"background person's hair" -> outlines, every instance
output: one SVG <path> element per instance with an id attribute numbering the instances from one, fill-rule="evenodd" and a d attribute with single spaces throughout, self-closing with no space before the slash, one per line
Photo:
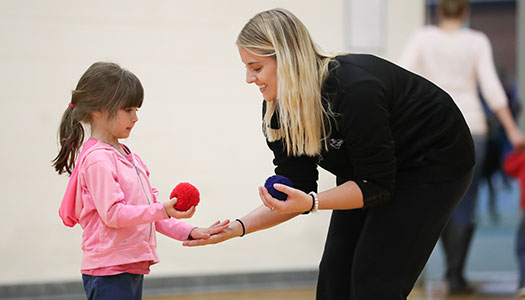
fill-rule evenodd
<path id="1" fill-rule="evenodd" d="M 144 93 L 142 85 L 138 78 L 134 74 L 114 63 L 104 62 L 96 62 L 87 69 L 80 79 L 75 90 L 72 91 L 72 95 L 71 102 L 75 108 L 68 106 L 63 114 L 58 133 L 60 145 L 60 151 L 53 161 L 53 165 L 56 171 L 60 174 L 64 172 L 71 174 L 73 168 L 74 168 L 76 156 L 84 140 L 85 133 L 84 128 L 82 123 L 90 123 L 93 111 L 108 112 L 108 118 L 114 118 L 118 110 L 133 107 L 140 107 L 143 101 Z"/>
<path id="2" fill-rule="evenodd" d="M 468 9 L 469 5 L 469 0 L 440 0 L 438 6 L 438 8 L 441 12 L 445 18 L 460 18 L 466 9 Z"/>
<path id="3" fill-rule="evenodd" d="M 321 93 L 322 85 L 328 75 L 328 65 L 333 56 L 322 53 L 312 40 L 308 30 L 301 21 L 290 12 L 284 9 L 273 9 L 259 13 L 249 20 L 239 34 L 236 42 L 237 46 L 242 47 L 253 54 L 261 56 L 274 57 L 277 63 L 278 94 L 276 100 L 266 103 L 266 111 L 263 122 L 264 132 L 269 141 L 274 141 L 284 137 L 287 152 L 296 155 L 306 154 L 312 156 L 320 153 L 323 146 L 327 147 L 326 139 L 329 134 L 330 126 L 328 121 L 330 114 L 329 107 L 324 108 Z M 280 129 L 275 130 L 270 127 L 272 117 L 277 109 L 279 117 Z"/>

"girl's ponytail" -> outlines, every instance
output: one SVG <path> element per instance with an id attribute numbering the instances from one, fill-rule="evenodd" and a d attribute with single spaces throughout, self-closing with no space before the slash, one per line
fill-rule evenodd
<path id="1" fill-rule="evenodd" d="M 70 104 L 63 114 L 59 129 L 59 133 L 60 151 L 53 161 L 53 165 L 56 171 L 60 174 L 66 172 L 71 174 L 75 164 L 76 155 L 82 144 L 84 139 L 84 129 L 81 121 L 83 116 L 79 116 L 78 109 L 70 103 Z"/>

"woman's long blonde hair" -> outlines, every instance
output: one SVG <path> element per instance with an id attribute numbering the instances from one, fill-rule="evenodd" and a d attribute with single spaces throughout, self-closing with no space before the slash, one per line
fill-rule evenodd
<path id="1" fill-rule="evenodd" d="M 284 138 L 285 143 L 288 154 L 299 155 L 305 154 L 312 156 L 318 155 L 323 147 L 327 147 L 326 139 L 330 133 L 329 118 L 331 114 L 328 106 L 323 106 L 323 100 L 321 94 L 322 85 L 328 75 L 328 66 L 330 61 L 334 56 L 323 54 L 312 40 L 307 29 L 301 21 L 290 12 L 284 9 L 273 9 L 256 14 L 243 28 L 236 41 L 237 46 L 242 47 L 254 54 L 260 56 L 275 57 L 277 64 L 278 92 L 276 101 L 267 102 L 265 115 L 263 120 L 264 132 L 269 141 L 274 141 Z M 274 129 L 270 127 L 272 117 L 277 110 L 279 118 L 280 129 Z"/>

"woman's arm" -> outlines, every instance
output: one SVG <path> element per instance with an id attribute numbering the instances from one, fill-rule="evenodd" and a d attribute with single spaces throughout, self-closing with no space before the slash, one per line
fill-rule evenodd
<path id="1" fill-rule="evenodd" d="M 240 219 L 243 223 L 245 227 L 245 234 L 254 232 L 272 227 L 291 219 L 300 213 L 281 214 L 271 210 L 264 206 L 260 206 Z M 237 221 L 232 221 L 227 229 L 217 234 L 213 235 L 208 239 L 191 240 L 183 243 L 184 246 L 198 246 L 219 243 L 235 237 L 241 237 L 243 230 L 241 223 Z"/>
<path id="2" fill-rule="evenodd" d="M 281 214 L 289 214 L 306 212 L 311 210 L 314 205 L 314 200 L 312 196 L 301 191 L 281 184 L 275 184 L 274 188 L 289 195 L 286 201 L 281 201 L 272 197 L 264 187 L 259 188 L 260 196 L 265 206 Z M 318 194 L 318 209 L 344 210 L 351 209 L 360 208 L 364 205 L 362 192 L 357 184 L 352 181 L 348 181 L 343 184 L 331 189 Z"/>
<path id="3" fill-rule="evenodd" d="M 259 193 L 264 205 L 259 207 L 240 219 L 243 223 L 245 227 L 245 234 L 250 233 L 269 228 L 289 220 L 300 214 L 311 210 L 313 202 L 313 197 L 300 190 L 276 183 L 274 187 L 278 190 L 288 194 L 287 200 L 283 201 L 273 198 L 264 187 L 259 187 Z M 363 197 L 359 187 L 354 181 L 349 181 L 341 185 L 318 194 L 319 205 L 319 209 L 351 209 L 363 207 Z M 210 244 L 215 244 L 236 237 L 241 237 L 243 230 L 241 223 L 237 221 L 233 221 L 226 230 L 220 233 L 216 234 L 205 240 L 193 240 L 184 242 L 183 246 L 198 246 Z"/>

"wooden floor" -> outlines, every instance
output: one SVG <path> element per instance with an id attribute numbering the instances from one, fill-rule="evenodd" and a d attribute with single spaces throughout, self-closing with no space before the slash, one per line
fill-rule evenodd
<path id="1" fill-rule="evenodd" d="M 501 300 L 518 299 L 516 295 L 516 288 L 514 283 L 504 282 L 479 282 L 474 284 L 476 292 L 470 295 L 456 296 L 451 297 L 447 295 L 446 286 L 441 282 L 431 282 L 415 288 L 407 300 L 443 300 L 447 299 L 456 300 Z M 277 289 L 254 291 L 218 292 L 214 293 L 174 295 L 168 296 L 154 296 L 144 297 L 144 300 L 281 300 L 311 300 L 315 299 L 315 288 L 281 289 Z"/>
<path id="2" fill-rule="evenodd" d="M 302 289 L 278 290 L 245 291 L 211 293 L 207 294 L 193 294 L 178 295 L 159 297 L 144 297 L 144 300 L 271 300 L 275 299 L 298 300 L 306 300 L 315 298 L 315 292 L 314 288 L 300 288 Z"/>

